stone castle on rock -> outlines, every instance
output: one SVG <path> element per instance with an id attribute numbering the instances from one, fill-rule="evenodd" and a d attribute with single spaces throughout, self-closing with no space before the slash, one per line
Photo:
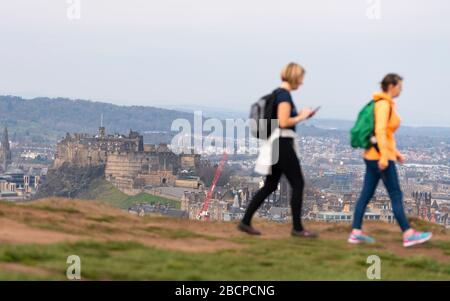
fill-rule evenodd
<path id="1" fill-rule="evenodd" d="M 176 186 L 198 188 L 201 184 L 199 178 L 191 175 L 196 175 L 200 164 L 200 154 L 182 154 L 178 155 L 172 152 L 166 144 L 144 144 L 142 135 L 137 132 L 130 130 L 129 135 L 115 134 L 107 134 L 105 128 L 101 126 L 97 134 L 93 136 L 77 133 L 72 135 L 68 133 L 57 145 L 53 168 L 57 168 L 66 163 L 84 167 L 105 165 L 105 179 L 122 191 L 128 194 L 135 194 L 147 188 L 162 186 Z M 185 177 L 187 173 L 191 177 Z"/>

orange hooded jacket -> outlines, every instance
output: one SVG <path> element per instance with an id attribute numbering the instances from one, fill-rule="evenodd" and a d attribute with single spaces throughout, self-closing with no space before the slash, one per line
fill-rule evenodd
<path id="1" fill-rule="evenodd" d="M 380 153 L 378 152 L 374 146 L 365 151 L 364 158 L 368 160 L 378 160 L 384 166 L 388 166 L 388 160 L 397 161 L 397 158 L 400 154 L 396 147 L 395 135 L 395 131 L 399 128 L 401 121 L 400 117 L 396 111 L 396 103 L 389 95 L 383 92 L 377 92 L 379 93 L 374 93 L 373 98 L 376 102 L 374 111 L 375 117 L 375 135 Z"/>

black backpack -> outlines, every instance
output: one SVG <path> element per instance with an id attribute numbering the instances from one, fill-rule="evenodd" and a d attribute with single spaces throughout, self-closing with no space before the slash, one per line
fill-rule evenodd
<path id="1" fill-rule="evenodd" d="M 250 115 L 250 131 L 253 137 L 260 139 L 267 140 L 271 134 L 278 124 L 272 120 L 272 116 L 274 111 L 274 104 L 277 96 L 276 89 L 270 94 L 266 95 L 261 98 L 251 106 Z"/>

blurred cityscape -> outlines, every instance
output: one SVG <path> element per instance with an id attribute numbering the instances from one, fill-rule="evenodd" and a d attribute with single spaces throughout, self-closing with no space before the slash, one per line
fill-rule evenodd
<path id="1" fill-rule="evenodd" d="M 69 134 L 59 140 L 57 145 L 11 141 L 7 127 L 2 128 L 1 151 L 0 198 L 18 202 L 35 200 L 41 190 L 49 189 L 49 174 L 67 164 L 85 168 L 103 165 L 102 178 L 127 195 L 133 196 L 143 192 L 177 201 L 179 204 L 136 202 L 127 207 L 130 213 L 141 215 L 155 213 L 185 218 L 197 219 L 203 210 L 209 189 L 211 193 L 208 203 L 208 219 L 229 221 L 241 218 L 251 198 L 263 183 L 263 178 L 253 172 L 256 155 L 230 154 L 224 163 L 224 169 L 214 188 L 210 190 L 214 175 L 221 160 L 222 147 L 194 150 L 190 153 L 175 154 L 166 143 L 145 144 L 142 134 L 130 130 L 129 134 L 109 134 L 102 125 L 96 134 Z M 306 182 L 303 211 L 303 219 L 308 220 L 335 222 L 350 222 L 355 205 L 361 189 L 365 166 L 362 159 L 362 151 L 351 149 L 346 137 L 333 134 L 327 135 L 304 135 L 300 132 L 298 142 L 302 167 Z M 449 153 L 450 145 L 448 139 L 432 139 L 422 143 L 420 139 L 408 137 L 400 140 L 400 150 L 407 158 L 407 164 L 397 165 L 404 197 L 405 208 L 408 215 L 445 226 L 450 228 L 450 162 Z M 258 217 L 281 223 L 290 221 L 290 208 L 289 204 L 290 188 L 284 177 L 278 188 L 258 211 Z M 369 205 L 365 218 L 369 220 L 378 220 L 395 223 L 389 198 L 381 181 L 375 196 Z M 75 193 L 65 194 L 53 191 L 50 195 L 77 197 Z"/>

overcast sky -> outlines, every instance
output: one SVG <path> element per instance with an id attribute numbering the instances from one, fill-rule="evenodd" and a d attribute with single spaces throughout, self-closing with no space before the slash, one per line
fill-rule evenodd
<path id="1" fill-rule="evenodd" d="M 450 0 L 381 0 L 380 15 L 371 9 L 376 1 L 358 0 L 271 0 L 81 0 L 80 19 L 69 19 L 76 15 L 67 0 L 0 0 L 0 94 L 11 94 L 28 98 L 40 96 L 80 98 L 126 105 L 194 105 L 247 111 L 252 102 L 278 85 L 280 68 L 289 61 L 300 62 L 307 70 L 305 84 L 294 96 L 297 107 L 322 105 L 320 117 L 353 120 L 362 105 L 368 101 L 385 73 L 397 72 L 405 77 L 404 93 L 398 102 L 404 124 L 416 126 L 450 126 Z"/>

